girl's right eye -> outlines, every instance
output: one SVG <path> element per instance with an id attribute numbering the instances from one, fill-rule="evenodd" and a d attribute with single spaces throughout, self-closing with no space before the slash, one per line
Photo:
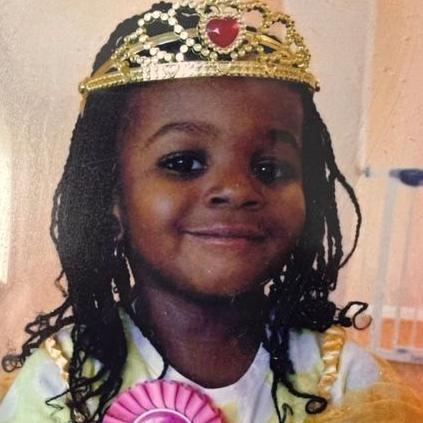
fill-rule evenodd
<path id="1" fill-rule="evenodd" d="M 171 172 L 182 177 L 195 177 L 204 172 L 207 168 L 205 154 L 201 152 L 191 151 L 184 151 L 170 154 L 165 156 L 159 160 L 158 165 L 161 168 Z"/>

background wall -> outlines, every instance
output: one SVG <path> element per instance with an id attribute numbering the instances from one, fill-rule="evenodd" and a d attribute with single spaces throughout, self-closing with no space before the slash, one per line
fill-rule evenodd
<path id="1" fill-rule="evenodd" d="M 362 242 L 349 270 L 348 285 L 348 292 L 350 296 L 356 297 L 360 291 L 365 293 L 366 299 L 370 300 L 373 293 L 373 282 L 378 279 L 380 249 L 388 246 L 380 245 L 383 215 L 383 207 L 392 179 L 386 175 L 393 168 L 423 168 L 423 13 L 420 0 L 395 1 L 391 0 L 378 0 L 374 34 L 372 62 L 368 70 L 370 80 L 370 95 L 367 102 L 368 116 L 362 152 L 362 167 L 369 167 L 370 179 L 363 176 L 358 180 L 356 185 L 366 216 Z M 419 284 L 423 279 L 423 266 L 419 254 L 423 238 L 423 221 L 421 212 L 423 204 L 422 188 L 418 190 L 402 186 L 398 188 L 398 197 L 393 209 L 393 220 L 389 228 L 391 251 L 386 253 L 388 283 L 385 287 L 386 301 L 388 305 L 398 303 L 398 285 L 406 306 L 414 306 L 423 309 L 423 295 Z M 407 240 L 407 225 L 409 218 L 412 226 L 410 235 Z M 408 246 L 408 254 L 404 257 L 403 252 Z"/>
<path id="2" fill-rule="evenodd" d="M 1 154 L 0 237 L 0 289 L 0 331 L 3 335 L 0 354 L 21 344 L 24 338 L 21 327 L 38 312 L 49 309 L 60 302 L 60 294 L 53 286 L 60 269 L 48 234 L 53 192 L 62 171 L 72 130 L 79 109 L 78 82 L 87 75 L 96 52 L 119 21 L 143 9 L 142 1 L 124 0 L 0 0 L 0 48 L 3 60 L 0 66 L 0 150 Z M 321 80 L 322 90 L 317 96 L 319 107 L 332 133 L 339 164 L 358 191 L 366 217 L 360 251 L 343 274 L 337 299 L 343 303 L 349 298 L 371 300 L 376 261 L 372 259 L 380 248 L 378 235 L 385 182 L 373 182 L 362 175 L 368 165 L 378 175 L 393 166 L 422 166 L 423 100 L 421 94 L 423 67 L 422 35 L 423 19 L 419 0 L 285 0 L 285 8 L 293 14 L 312 51 L 312 68 Z M 349 246 L 354 220 L 350 207 L 342 196 L 340 206 Z M 418 259 L 410 263 L 410 274 L 421 274 L 422 266 Z M 407 281 L 410 292 L 418 289 L 418 278 Z M 400 212 L 397 227 L 402 227 Z M 281 1 L 271 1 L 278 7 Z"/>

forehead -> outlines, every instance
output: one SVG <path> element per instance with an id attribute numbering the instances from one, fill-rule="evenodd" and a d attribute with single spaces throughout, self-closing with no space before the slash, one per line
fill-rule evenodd
<path id="1" fill-rule="evenodd" d="M 300 92 L 291 84 L 279 81 L 250 78 L 199 78 L 192 79 L 160 82 L 146 85 L 133 91 L 129 98 L 127 105 L 127 116 L 129 120 L 129 125 L 135 129 L 141 128 L 147 130 L 157 127 L 172 121 L 205 121 L 224 130 L 233 130 L 234 126 L 246 128 L 262 126 L 267 127 L 281 127 L 301 136 L 304 113 Z"/>

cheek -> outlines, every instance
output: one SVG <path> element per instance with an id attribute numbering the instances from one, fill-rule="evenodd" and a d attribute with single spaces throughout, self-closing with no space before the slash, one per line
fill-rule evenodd
<path id="1" fill-rule="evenodd" d="M 139 246 L 142 244 L 150 247 L 154 247 L 148 243 L 157 242 L 169 242 L 169 236 L 175 232 L 179 221 L 184 214 L 187 204 L 184 200 L 181 190 L 175 189 L 175 185 L 166 181 L 158 181 L 153 178 L 146 177 L 136 181 L 123 181 L 123 187 L 126 223 L 126 229 L 130 234 L 132 242 Z"/>
<path id="2" fill-rule="evenodd" d="M 142 200 L 137 202 L 137 214 L 143 215 L 146 220 L 150 223 L 154 223 L 155 222 L 160 225 L 166 224 L 166 222 L 170 222 L 178 215 L 179 203 L 177 198 L 173 195 L 165 190 L 159 184 L 155 184 L 140 191 L 138 197 L 142 197 Z M 158 191 L 162 193 L 162 195 L 158 195 Z"/>
<path id="3" fill-rule="evenodd" d="M 297 230 L 297 234 L 301 232 L 304 226 L 306 213 L 306 209 L 305 198 L 303 190 L 301 189 L 293 196 L 292 201 L 293 205 L 291 213 L 290 213 L 293 225 Z"/>
<path id="4" fill-rule="evenodd" d="M 279 227 L 284 234 L 289 238 L 290 243 L 294 244 L 297 239 L 300 235 L 303 229 L 305 220 L 306 210 L 305 199 L 302 187 L 299 183 L 298 185 L 292 187 L 285 192 L 283 196 L 279 199 L 278 206 L 275 207 L 275 211 L 279 210 L 278 218 L 279 220 Z"/>
<path id="5" fill-rule="evenodd" d="M 128 225 L 131 232 L 145 228 L 153 228 L 166 222 L 172 215 L 174 206 L 172 199 L 167 196 L 157 196 L 157 187 L 142 183 L 128 185 L 124 187 L 124 202 Z"/>

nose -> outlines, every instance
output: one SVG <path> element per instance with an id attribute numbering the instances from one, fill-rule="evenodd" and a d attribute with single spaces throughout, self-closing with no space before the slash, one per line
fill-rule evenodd
<path id="1" fill-rule="evenodd" d="M 242 172 L 226 172 L 220 171 L 213 177 L 213 181 L 205 196 L 206 202 L 208 207 L 217 208 L 228 208 L 239 209 L 258 210 L 262 208 L 264 204 L 264 198 L 263 193 L 253 175 Z"/>

